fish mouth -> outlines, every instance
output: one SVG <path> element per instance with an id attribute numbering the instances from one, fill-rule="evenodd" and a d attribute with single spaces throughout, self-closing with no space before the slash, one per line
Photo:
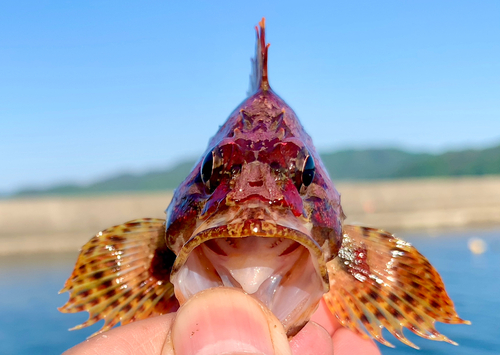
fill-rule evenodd
<path id="1" fill-rule="evenodd" d="M 237 287 L 256 298 L 269 308 L 282 323 L 289 336 L 293 336 L 305 325 L 316 308 L 323 294 L 329 289 L 327 272 L 322 250 L 304 227 L 293 218 L 281 218 L 277 221 L 273 219 L 265 218 L 261 214 L 256 218 L 234 218 L 231 223 L 222 224 L 223 218 L 215 223 L 206 223 L 194 233 L 179 252 L 172 269 L 171 281 L 174 285 L 177 299 L 182 304 L 198 292 L 212 287 Z M 246 216 L 256 216 L 251 213 Z"/>

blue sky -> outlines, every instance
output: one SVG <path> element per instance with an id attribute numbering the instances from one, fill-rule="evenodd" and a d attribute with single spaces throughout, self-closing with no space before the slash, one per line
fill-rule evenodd
<path id="1" fill-rule="evenodd" d="M 195 157 L 203 151 L 210 137 L 245 96 L 255 40 L 254 27 L 262 16 L 266 17 L 270 48 L 269 71 L 271 87 L 293 107 L 320 150 L 390 146 L 434 152 L 467 147 L 484 147 L 500 144 L 500 1 L 365 1 L 318 1 L 307 4 L 303 1 L 147 1 L 21 1 L 3 2 L 0 16 L 0 192 L 11 192 L 24 187 L 43 187 L 65 182 L 87 183 L 122 172 L 140 173 L 169 166 L 187 157 Z"/>

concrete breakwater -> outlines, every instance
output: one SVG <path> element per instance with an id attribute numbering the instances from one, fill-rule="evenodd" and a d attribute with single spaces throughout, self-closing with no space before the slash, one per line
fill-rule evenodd
<path id="1" fill-rule="evenodd" d="M 493 225 L 500 226 L 500 177 L 484 177 L 480 178 L 434 179 L 341 183 L 336 185 L 342 196 L 342 204 L 347 217 L 346 223 L 359 224 L 394 231 L 417 229 L 454 228 Z M 0 255 L 23 253 L 76 251 L 97 232 L 110 226 L 134 219 L 144 217 L 164 218 L 164 211 L 172 196 L 171 192 L 141 193 L 99 196 L 25 198 L 0 200 Z"/>

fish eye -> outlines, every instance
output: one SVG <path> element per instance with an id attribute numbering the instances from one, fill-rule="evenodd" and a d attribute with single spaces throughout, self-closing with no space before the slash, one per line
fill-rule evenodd
<path id="1" fill-rule="evenodd" d="M 206 155 L 206 156 L 203 161 L 201 168 L 200 175 L 201 175 L 201 179 L 205 185 L 209 188 L 210 188 L 210 178 L 212 177 L 213 171 L 213 161 L 214 163 L 213 154 L 213 150 Z"/>
<path id="2" fill-rule="evenodd" d="M 306 159 L 304 165 L 304 167 L 302 173 L 302 184 L 307 187 L 311 184 L 314 178 L 315 174 L 315 165 L 313 157 L 309 155 Z"/>

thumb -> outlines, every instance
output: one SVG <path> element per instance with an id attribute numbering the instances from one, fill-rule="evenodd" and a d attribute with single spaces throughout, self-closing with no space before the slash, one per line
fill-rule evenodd
<path id="1" fill-rule="evenodd" d="M 163 354 L 174 355 L 235 355 L 239 354 L 252 355 L 290 355 L 291 351 L 283 327 L 277 318 L 264 306 L 252 297 L 237 289 L 219 287 L 200 292 L 187 301 L 179 310 L 169 335 L 164 345 Z"/>

